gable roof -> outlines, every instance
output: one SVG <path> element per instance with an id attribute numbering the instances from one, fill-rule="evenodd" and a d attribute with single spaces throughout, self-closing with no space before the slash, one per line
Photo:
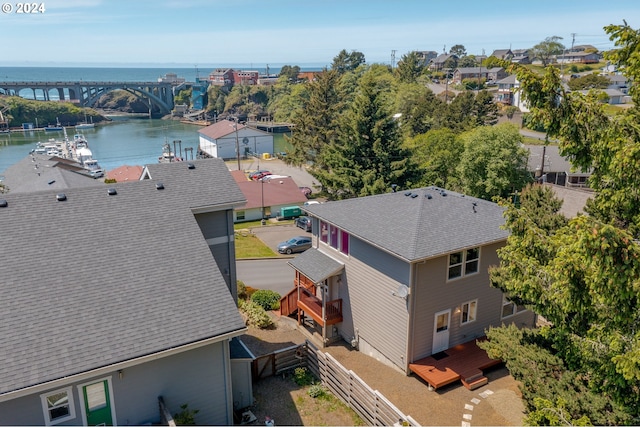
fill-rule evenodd
<path id="1" fill-rule="evenodd" d="M 265 206 L 273 206 L 289 204 L 294 205 L 302 205 L 307 199 L 300 189 L 296 182 L 291 177 L 275 179 L 263 182 L 248 180 L 243 171 L 236 170 L 231 172 L 235 180 L 246 199 L 246 204 L 240 207 L 242 209 L 250 209 Z"/>
<path id="2" fill-rule="evenodd" d="M 182 162 L 158 166 L 164 181 L 164 190 L 156 189 L 157 180 L 148 180 L 97 187 L 65 189 L 66 201 L 56 201 L 57 191 L 47 191 L 1 195 L 9 204 L 0 208 L 0 223 L 3 227 L 0 249 L 0 292 L 3 303 L 0 312 L 0 396 L 33 386 L 222 336 L 241 334 L 246 328 L 192 212 L 202 205 L 214 206 L 240 204 L 242 196 L 230 177 L 221 186 L 208 182 L 210 191 L 204 193 L 199 185 L 187 186 L 187 177 L 196 177 Z M 211 176 L 228 176 L 223 161 L 212 159 L 198 162 L 197 170 L 212 169 Z M 108 195 L 108 188 L 114 188 L 118 194 Z"/>
<path id="3" fill-rule="evenodd" d="M 246 125 L 238 123 L 236 124 L 236 122 L 224 119 L 217 122 L 213 124 L 203 128 L 198 131 L 199 134 L 207 137 L 214 140 L 222 138 L 231 134 L 235 133 L 236 129 L 235 130 L 236 125 L 238 131 L 247 127 Z"/>
<path id="4" fill-rule="evenodd" d="M 408 262 L 414 262 L 457 251 L 466 248 L 484 245 L 507 239 L 508 233 L 500 227 L 504 224 L 503 209 L 495 203 L 432 187 L 418 189 L 305 206 L 304 210 L 322 220 L 337 226 L 352 235 L 394 255 Z"/>
<path id="5" fill-rule="evenodd" d="M 222 159 L 211 158 L 180 162 L 151 164 L 146 166 L 143 175 L 143 179 L 150 179 L 170 186 L 177 192 L 173 196 L 183 204 L 189 206 L 194 212 L 220 209 L 238 206 L 245 202 L 245 198 L 242 192 L 229 172 L 228 168 Z"/>
<path id="6" fill-rule="evenodd" d="M 31 153 L 18 162 L 8 168 L 4 173 L 4 182 L 12 193 L 17 193 L 39 191 L 53 189 L 60 190 L 75 187 L 100 186 L 104 184 L 90 176 L 86 170 L 73 161 L 53 156 Z"/>
<path id="7" fill-rule="evenodd" d="M 124 165 L 112 170 L 106 172 L 106 178 L 110 179 L 114 179 L 118 182 L 130 182 L 139 180 L 141 178 L 144 168 L 141 166 L 134 166 Z"/>

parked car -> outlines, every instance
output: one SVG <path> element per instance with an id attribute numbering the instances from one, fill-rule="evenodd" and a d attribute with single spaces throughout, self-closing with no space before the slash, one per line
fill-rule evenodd
<path id="1" fill-rule="evenodd" d="M 266 170 L 258 170 L 248 174 L 249 179 L 254 180 L 256 180 L 262 178 L 263 176 L 267 176 L 264 174 L 270 174 L 270 171 Z"/>
<path id="2" fill-rule="evenodd" d="M 253 176 L 252 180 L 257 181 L 258 181 L 267 176 L 271 175 L 271 172 L 267 171 L 263 171 L 259 173 L 258 173 Z"/>
<path id="3" fill-rule="evenodd" d="M 97 169 L 89 171 L 90 177 L 91 175 L 94 179 L 104 177 L 104 172 L 100 169 Z"/>
<path id="4" fill-rule="evenodd" d="M 312 219 L 306 216 L 300 216 L 302 217 L 298 217 L 295 221 L 295 225 L 300 228 L 304 229 L 306 231 L 310 232 L 312 229 Z"/>
<path id="5" fill-rule="evenodd" d="M 310 237 L 301 236 L 297 236 L 279 244 L 277 248 L 279 253 L 283 253 L 290 254 L 298 252 L 302 252 L 312 247 L 312 241 Z"/>

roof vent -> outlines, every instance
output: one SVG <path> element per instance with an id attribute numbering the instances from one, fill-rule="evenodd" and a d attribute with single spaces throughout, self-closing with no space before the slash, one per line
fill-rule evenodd
<path id="1" fill-rule="evenodd" d="M 444 191 L 443 190 L 440 194 L 442 195 L 440 196 L 446 197 L 447 195 L 448 194 Z"/>
<path id="2" fill-rule="evenodd" d="M 59 193 L 56 195 L 56 199 L 59 201 L 65 201 L 67 198 L 65 194 L 63 193 Z"/>
<path id="3" fill-rule="evenodd" d="M 159 183 L 156 184 L 156 189 L 158 190 L 162 190 L 164 189 L 164 185 L 163 184 L 159 182 Z"/>
<path id="4" fill-rule="evenodd" d="M 431 194 L 427 194 L 426 197 L 428 199 L 432 199 L 432 195 Z"/>
<path id="5" fill-rule="evenodd" d="M 195 169 L 195 165 L 192 163 L 188 163 L 188 169 Z"/>
<path id="6" fill-rule="evenodd" d="M 52 180 L 48 182 L 48 185 L 51 185 L 57 181 L 54 180 Z"/>
<path id="7" fill-rule="evenodd" d="M 6 199 L 0 199 L 0 208 L 4 208 L 8 206 L 8 203 Z"/>
<path id="8" fill-rule="evenodd" d="M 418 197 L 418 194 L 416 193 L 412 194 L 410 194 L 412 195 L 409 197 L 414 198 Z"/>
<path id="9" fill-rule="evenodd" d="M 472 209 L 475 214 L 477 212 L 476 208 L 477 204 L 478 203 L 474 202 L 472 204 Z"/>
<path id="10" fill-rule="evenodd" d="M 117 190 L 114 188 L 108 188 L 108 195 L 117 195 Z"/>
<path id="11" fill-rule="evenodd" d="M 407 196 L 411 196 L 412 193 L 410 192 L 405 192 L 404 195 Z"/>

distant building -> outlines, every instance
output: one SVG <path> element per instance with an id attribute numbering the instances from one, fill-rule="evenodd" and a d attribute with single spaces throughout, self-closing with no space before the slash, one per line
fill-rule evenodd
<path id="1" fill-rule="evenodd" d="M 511 49 L 498 49 L 496 50 L 490 55 L 499 59 L 507 60 L 511 60 L 512 59 L 514 55 Z"/>
<path id="2" fill-rule="evenodd" d="M 105 179 L 113 179 L 117 182 L 132 182 L 140 180 L 144 169 L 142 166 L 131 166 L 125 165 L 109 171 L 107 171 Z"/>
<path id="3" fill-rule="evenodd" d="M 185 78 L 181 77 L 178 77 L 177 74 L 173 73 L 168 73 L 158 78 L 158 82 L 161 83 L 165 83 L 180 84 L 185 82 Z"/>
<path id="4" fill-rule="evenodd" d="M 424 65 L 428 64 L 439 55 L 436 51 L 416 51 L 415 53 L 417 54 L 419 58 L 423 61 Z"/>
<path id="5" fill-rule="evenodd" d="M 218 158 L 222 158 L 227 160 L 236 158 L 239 156 L 244 158 L 253 155 L 262 156 L 265 152 L 272 156 L 274 144 L 273 134 L 260 130 L 248 127 L 246 125 L 227 120 L 222 120 L 204 128 L 199 131 L 199 150 L 208 156 Z M 240 149 L 238 154 L 236 149 Z"/>
<path id="6" fill-rule="evenodd" d="M 209 81 L 211 85 L 220 86 L 227 86 L 233 84 L 233 69 L 228 68 L 224 69 L 220 68 L 216 69 L 209 74 Z"/>

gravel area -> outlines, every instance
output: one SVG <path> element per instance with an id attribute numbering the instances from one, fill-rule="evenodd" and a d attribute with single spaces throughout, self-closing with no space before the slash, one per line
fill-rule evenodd
<path id="1" fill-rule="evenodd" d="M 323 350 L 332 356 L 348 369 L 353 371 L 372 388 L 378 390 L 404 413 L 411 416 L 420 424 L 426 426 L 453 425 L 473 426 L 522 425 L 524 413 L 524 409 L 517 383 L 509 374 L 506 368 L 500 367 L 484 373 L 490 379 L 488 384 L 470 392 L 459 383 L 452 384 L 436 391 L 429 391 L 425 382 L 414 376 L 408 376 L 364 354 L 354 350 L 345 343 L 328 347 Z M 258 401 L 256 408 L 258 420 L 263 420 L 265 415 L 274 414 L 279 415 L 271 415 L 279 425 L 307 425 L 294 405 L 290 405 L 292 393 L 280 380 L 268 379 L 259 381 L 254 387 L 254 395 Z M 291 319 L 282 319 L 273 314 L 277 327 L 267 330 L 251 328 L 243 340 L 255 356 L 269 353 L 275 350 L 304 342 L 305 336 Z M 335 419 L 319 421 L 314 419 L 312 424 L 341 425 Z"/>

